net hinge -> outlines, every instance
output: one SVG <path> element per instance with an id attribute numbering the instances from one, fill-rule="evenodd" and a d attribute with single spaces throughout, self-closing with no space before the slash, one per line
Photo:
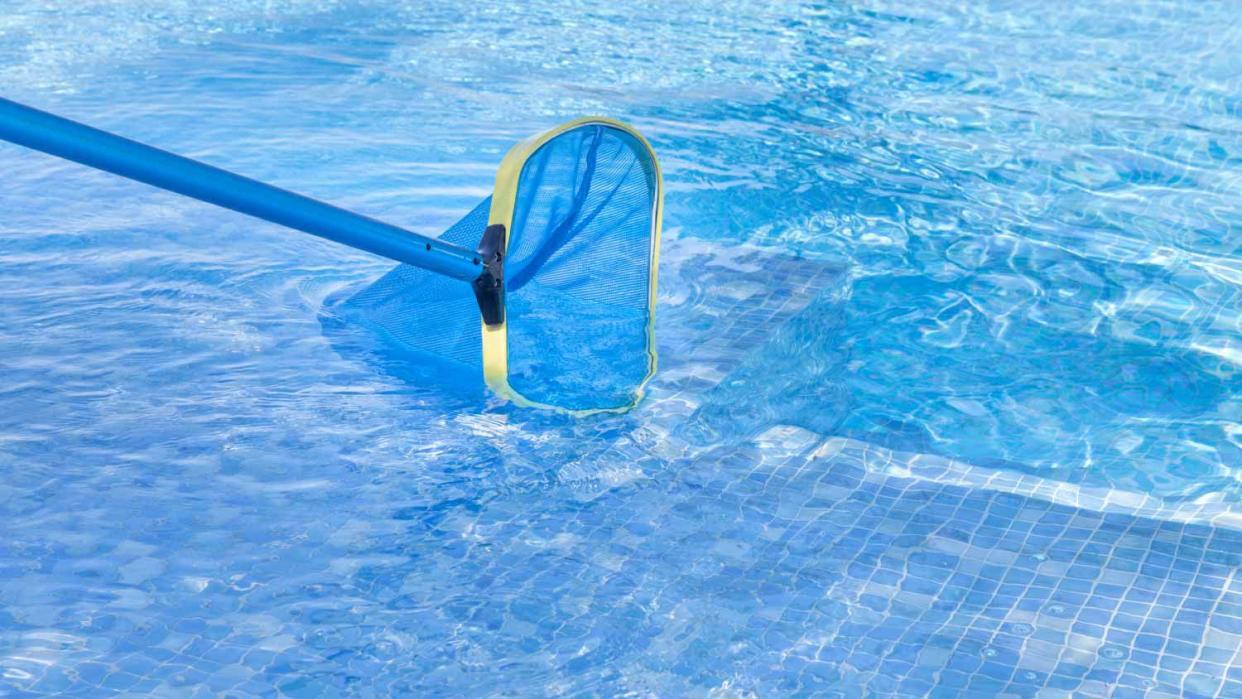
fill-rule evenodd
<path id="1" fill-rule="evenodd" d="M 494 224 L 487 227 L 476 250 L 484 269 L 472 283 L 473 288 L 484 324 L 491 326 L 503 323 L 505 319 L 504 282 L 505 226 L 501 224 Z"/>

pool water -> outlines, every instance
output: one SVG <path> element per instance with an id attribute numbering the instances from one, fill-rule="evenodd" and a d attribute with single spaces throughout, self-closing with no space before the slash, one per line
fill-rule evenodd
<path id="1" fill-rule="evenodd" d="M 0 94 L 425 232 L 439 233 L 489 193 L 495 166 L 511 143 L 569 118 L 599 112 L 637 124 L 661 155 L 667 190 L 657 329 L 662 368 L 636 411 L 584 419 L 515 408 L 488 395 L 478 378 L 408 357 L 368 330 L 342 322 L 336 303 L 392 269 L 385 260 L 0 143 L 0 695 L 333 696 L 452 695 L 827 696 L 1242 696 L 1242 29 L 1233 3 L 1122 2 L 570 3 L 487 4 L 242 0 L 225 4 L 89 0 L 59 7 L 20 0 L 0 6 Z"/>

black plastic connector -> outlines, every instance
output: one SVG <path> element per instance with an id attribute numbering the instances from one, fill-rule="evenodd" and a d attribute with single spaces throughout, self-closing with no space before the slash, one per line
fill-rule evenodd
<path id="1" fill-rule="evenodd" d="M 503 323 L 505 318 L 504 289 L 504 258 L 506 230 L 503 224 L 494 224 L 487 227 L 476 250 L 483 266 L 483 272 L 471 283 L 473 288 L 483 321 L 487 325 L 497 325 Z"/>

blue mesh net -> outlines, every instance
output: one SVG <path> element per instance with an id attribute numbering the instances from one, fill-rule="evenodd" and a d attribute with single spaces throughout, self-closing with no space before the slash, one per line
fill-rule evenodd
<path id="1" fill-rule="evenodd" d="M 526 160 L 519 178 L 506 258 L 506 312 L 510 387 L 531 401 L 576 410 L 619 408 L 629 404 L 655 365 L 649 334 L 654 221 L 658 190 L 657 168 L 645 145 L 621 129 L 590 123 L 550 139 Z M 402 351 L 481 371 L 481 329 L 476 301 L 468 284 L 403 264 L 340 305 L 335 312 L 344 321 L 372 329 Z M 446 241 L 474 248 L 486 227 L 491 201 L 489 197 L 440 237 Z"/>
<path id="2" fill-rule="evenodd" d="M 567 132 L 546 143 L 527 160 L 519 179 L 506 265 L 509 360 L 509 382 L 513 389 L 532 401 L 579 409 L 613 408 L 626 405 L 651 371 L 653 360 L 648 329 L 651 320 L 649 299 L 655 207 L 658 183 L 655 163 L 644 145 L 625 131 L 604 125 L 589 125 Z"/>
<path id="3" fill-rule="evenodd" d="M 450 362 L 481 371 L 481 333 L 478 308 L 471 288 L 467 283 L 402 263 L 371 285 L 343 302 L 335 312 L 343 320 L 372 330 L 404 352 L 428 355 L 427 359 Z M 475 247 L 487 223 L 491 200 L 489 196 L 441 236 L 442 240 L 471 248 Z"/>

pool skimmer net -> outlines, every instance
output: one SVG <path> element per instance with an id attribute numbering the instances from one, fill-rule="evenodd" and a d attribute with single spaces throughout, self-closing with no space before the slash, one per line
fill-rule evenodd
<path id="1" fill-rule="evenodd" d="M 637 403 L 656 368 L 654 318 L 661 225 L 662 175 L 652 147 L 633 127 L 610 118 L 588 117 L 572 121 L 514 145 L 500 163 L 492 194 L 439 237 L 428 237 L 66 119 L 0 98 L 0 138 L 8 141 L 384 256 L 402 264 L 344 303 L 343 314 L 381 332 L 410 349 L 481 368 L 484 380 L 495 393 L 517 404 L 582 414 L 627 410 Z"/>

